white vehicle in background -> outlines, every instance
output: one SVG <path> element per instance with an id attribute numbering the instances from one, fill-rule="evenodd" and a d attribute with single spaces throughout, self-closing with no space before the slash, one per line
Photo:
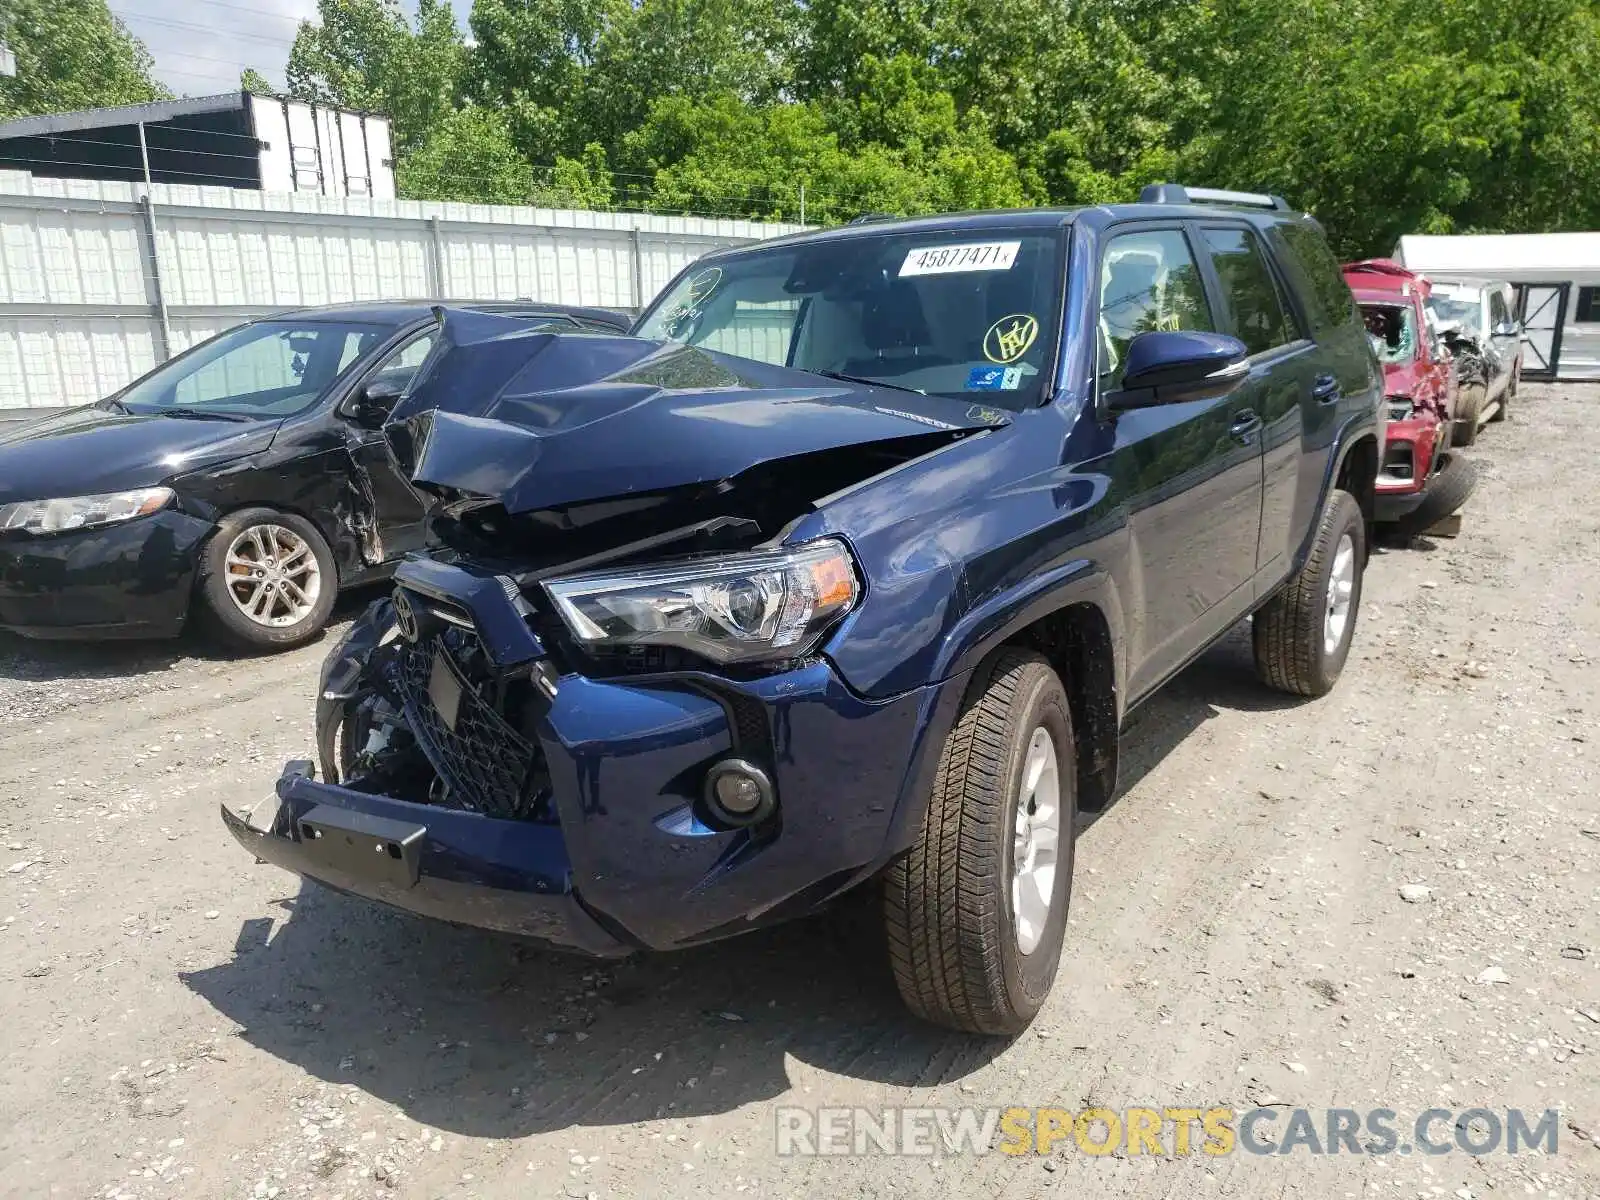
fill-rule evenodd
<path id="1" fill-rule="evenodd" d="M 1513 317 L 1514 292 L 1510 284 L 1497 281 L 1477 283 L 1434 281 L 1427 303 L 1432 323 L 1445 339 L 1457 364 L 1460 389 L 1451 444 L 1470 446 L 1483 422 L 1504 420 L 1520 379 L 1523 332 Z"/>

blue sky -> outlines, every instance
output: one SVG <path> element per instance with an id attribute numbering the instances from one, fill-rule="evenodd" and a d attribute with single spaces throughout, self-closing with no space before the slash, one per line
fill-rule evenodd
<path id="1" fill-rule="evenodd" d="M 236 89 L 241 69 L 250 65 L 279 87 L 284 85 L 284 67 L 299 21 L 314 16 L 317 0 L 135 0 L 109 0 L 109 7 L 152 52 L 156 76 L 176 95 L 205 95 Z M 472 0 L 452 0 L 464 29 Z M 402 0 L 403 8 L 414 14 L 415 0 Z"/>

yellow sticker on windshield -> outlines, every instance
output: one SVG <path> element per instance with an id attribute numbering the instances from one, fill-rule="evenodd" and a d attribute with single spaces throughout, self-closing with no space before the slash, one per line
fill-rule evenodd
<path id="1" fill-rule="evenodd" d="M 995 363 L 1008 364 L 1020 359 L 1032 345 L 1038 335 L 1038 321 L 1030 314 L 1018 313 L 1002 317 L 990 327 L 984 338 L 983 349 L 986 358 Z"/>

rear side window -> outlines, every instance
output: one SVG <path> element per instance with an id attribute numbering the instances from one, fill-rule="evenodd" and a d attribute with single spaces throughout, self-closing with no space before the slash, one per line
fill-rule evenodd
<path id="1" fill-rule="evenodd" d="M 1120 385 L 1130 342 L 1139 334 L 1153 331 L 1216 330 L 1193 254 L 1182 231 L 1171 229 L 1124 234 L 1110 239 L 1101 266 L 1098 369 L 1102 387 L 1111 390 Z"/>
<path id="2" fill-rule="evenodd" d="M 1260 354 L 1295 340 L 1298 335 L 1292 319 L 1286 311 L 1279 288 L 1257 239 L 1250 230 L 1236 227 L 1209 227 L 1202 230 L 1202 236 L 1231 312 L 1233 334 L 1244 342 L 1251 355 Z"/>
<path id="3" fill-rule="evenodd" d="M 1354 316 L 1355 302 L 1338 263 L 1320 230 L 1306 220 L 1275 225 L 1274 230 L 1289 259 L 1291 269 L 1297 269 L 1302 278 L 1303 300 L 1314 331 L 1319 333 L 1348 324 Z"/>
<path id="4" fill-rule="evenodd" d="M 1574 321 L 1578 323 L 1600 323 L 1600 287 L 1579 287 L 1577 294 L 1577 300 L 1574 313 Z"/>

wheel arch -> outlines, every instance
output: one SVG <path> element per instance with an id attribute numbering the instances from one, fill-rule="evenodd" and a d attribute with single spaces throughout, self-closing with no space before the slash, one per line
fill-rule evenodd
<path id="1" fill-rule="evenodd" d="M 1302 567 L 1311 551 L 1318 525 L 1317 517 L 1323 510 L 1332 491 L 1337 489 L 1350 491 L 1362 513 L 1368 536 L 1366 540 L 1370 552 L 1375 515 L 1376 481 L 1381 455 L 1378 439 L 1379 428 L 1374 417 L 1353 418 L 1341 428 L 1328 456 L 1312 516 L 1295 551 L 1290 574 Z"/>
<path id="2" fill-rule="evenodd" d="M 1116 653 L 1111 626 L 1103 610 L 1091 601 L 1075 601 L 1036 621 L 1010 638 L 1010 644 L 1028 646 L 1044 654 L 1060 677 L 1068 697 L 1075 739 L 1078 806 L 1083 810 L 1098 812 L 1106 808 L 1115 795 L 1118 775 L 1118 755 L 1121 712 Z"/>
<path id="3" fill-rule="evenodd" d="M 1380 453 L 1375 432 L 1363 432 L 1342 449 L 1333 487 L 1349 492 L 1355 498 L 1370 532 L 1375 516 L 1376 481 L 1380 459 Z"/>
<path id="4" fill-rule="evenodd" d="M 330 504 L 309 505 L 277 496 L 265 497 L 235 497 L 214 506 L 208 516 L 213 526 L 200 545 L 196 586 L 205 568 L 205 549 L 220 531 L 223 522 L 235 514 L 252 509 L 265 509 L 295 516 L 305 521 L 315 529 L 329 548 L 337 571 L 336 585 L 342 589 L 351 578 L 368 567 L 363 557 L 360 533 L 352 526 L 340 521 L 338 508 Z"/>
<path id="5" fill-rule="evenodd" d="M 1124 704 L 1125 641 L 1119 592 L 1111 574 L 1093 561 L 1079 559 L 1058 570 L 1034 577 L 1021 587 L 975 609 L 962 624 L 968 630 L 984 632 L 962 640 L 962 650 L 953 656 L 952 671 L 969 671 L 1006 645 L 1023 646 L 1042 652 L 1060 676 L 1069 698 L 1076 740 L 1079 806 L 1094 812 L 1105 808 L 1115 794 L 1118 765 L 1118 740 Z"/>

